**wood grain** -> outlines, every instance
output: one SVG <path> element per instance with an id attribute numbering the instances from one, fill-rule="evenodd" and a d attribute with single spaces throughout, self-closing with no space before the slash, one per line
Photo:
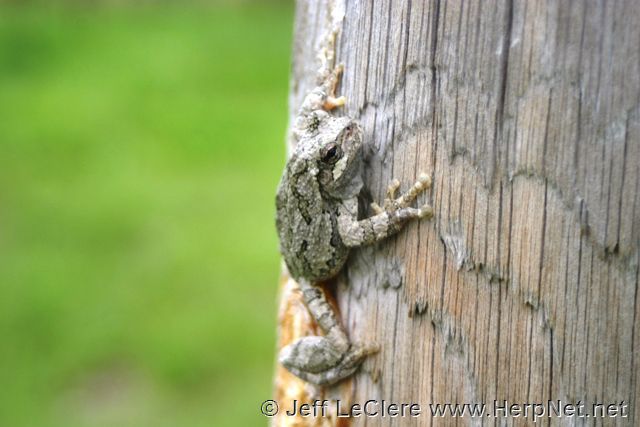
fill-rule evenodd
<path id="1" fill-rule="evenodd" d="M 640 425 L 640 299 L 638 288 L 640 225 L 640 1 L 439 1 L 395 0 L 330 2 L 301 0 L 297 2 L 290 103 L 292 116 L 314 81 L 317 50 L 331 22 L 329 9 L 344 6 L 345 15 L 340 24 L 337 58 L 346 67 L 340 92 L 349 99 L 343 113 L 360 119 L 368 143 L 365 179 L 365 200 L 380 201 L 391 178 L 398 178 L 405 188 L 424 170 L 435 182 L 429 197 L 436 211 L 434 220 L 412 224 L 390 241 L 354 253 L 337 285 L 337 300 L 346 327 L 353 340 L 374 340 L 382 346 L 379 355 L 370 357 L 350 384 L 322 393 L 356 403 L 372 399 L 422 403 L 424 415 L 412 420 L 353 418 L 352 425 L 526 425 L 524 419 L 431 419 L 427 406 L 429 402 L 490 403 L 496 399 L 519 403 L 555 400 L 630 404 L 628 418 L 599 419 L 595 425 Z M 593 420 L 545 419 L 543 425 L 590 424 Z"/>

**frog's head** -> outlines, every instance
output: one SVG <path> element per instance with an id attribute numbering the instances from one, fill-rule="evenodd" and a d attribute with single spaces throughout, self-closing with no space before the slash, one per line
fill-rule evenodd
<path id="1" fill-rule="evenodd" d="M 315 160 L 318 167 L 318 181 L 322 189 L 331 196 L 342 199 L 357 196 L 362 186 L 361 168 L 362 162 L 362 131 L 357 122 L 347 117 L 336 117 L 328 116 L 320 126 L 315 153 Z"/>
<path id="2" fill-rule="evenodd" d="M 334 117 L 322 110 L 317 110 L 306 116 L 297 125 L 302 131 L 296 134 L 297 142 L 295 149 L 287 164 L 288 173 L 295 177 L 298 184 L 303 176 L 318 183 L 320 189 L 324 194 L 337 199 L 344 199 L 356 196 L 362 187 L 361 169 L 362 145 L 362 131 L 357 122 L 347 117 Z M 313 185 L 310 181 L 307 185 Z"/>

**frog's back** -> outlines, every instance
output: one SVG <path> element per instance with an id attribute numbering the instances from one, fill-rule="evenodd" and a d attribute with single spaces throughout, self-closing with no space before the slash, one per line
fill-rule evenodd
<path id="1" fill-rule="evenodd" d="M 348 250 L 342 241 L 338 233 L 336 208 L 331 200 L 323 199 L 316 176 L 307 170 L 294 170 L 286 167 L 277 192 L 276 203 L 276 224 L 280 242 L 280 249 L 292 277 L 296 279 L 304 278 L 314 282 L 326 279 L 336 275 L 346 261 Z"/>

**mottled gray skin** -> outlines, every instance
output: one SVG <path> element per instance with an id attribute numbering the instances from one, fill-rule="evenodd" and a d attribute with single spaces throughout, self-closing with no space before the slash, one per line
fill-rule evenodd
<path id="1" fill-rule="evenodd" d="M 340 235 L 338 227 L 338 216 L 342 207 L 343 201 L 355 198 L 363 185 L 360 177 L 361 159 L 362 133 L 358 125 L 349 118 L 337 118 L 329 116 L 325 111 L 316 111 L 314 118 L 318 126 L 305 130 L 295 151 L 287 163 L 277 195 L 277 226 L 281 243 L 281 250 L 291 275 L 296 279 L 303 278 L 315 282 L 330 278 L 337 274 L 346 260 L 349 252 Z M 330 158 L 327 153 L 332 150 L 337 153 Z"/>
<path id="2" fill-rule="evenodd" d="M 424 174 L 406 194 L 396 199 L 394 195 L 400 184 L 396 181 L 391 184 L 383 207 L 372 205 L 376 215 L 358 221 L 358 195 L 362 187 L 362 130 L 355 121 L 347 117 L 335 117 L 326 112 L 344 103 L 344 98 L 335 98 L 335 89 L 342 67 L 326 73 L 321 83 L 306 97 L 295 123 L 293 133 L 296 143 L 294 151 L 287 163 L 278 188 L 276 200 L 277 214 L 276 223 L 280 241 L 280 248 L 289 271 L 300 286 L 303 298 L 311 314 L 325 333 L 325 337 L 311 336 L 302 338 L 282 349 L 279 360 L 287 369 L 304 380 L 319 385 L 332 384 L 352 374 L 367 354 L 377 350 L 372 346 L 364 346 L 350 343 L 334 312 L 316 283 L 336 276 L 345 263 L 351 248 L 376 242 L 398 231 L 408 219 L 430 216 L 432 211 L 428 205 L 418 209 L 407 207 L 431 182 Z"/>

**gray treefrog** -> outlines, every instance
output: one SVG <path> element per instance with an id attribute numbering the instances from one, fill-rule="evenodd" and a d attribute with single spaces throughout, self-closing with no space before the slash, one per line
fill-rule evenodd
<path id="1" fill-rule="evenodd" d="M 317 385 L 331 384 L 351 375 L 367 355 L 375 351 L 375 347 L 351 343 L 323 292 L 314 284 L 337 275 L 345 263 L 351 249 L 376 242 L 400 230 L 409 219 L 432 217 L 432 207 L 413 208 L 408 206 L 431 184 L 430 178 L 423 173 L 408 192 L 399 197 L 395 197 L 400 184 L 396 179 L 389 187 L 383 207 L 372 204 L 375 215 L 358 220 L 358 195 L 363 185 L 361 173 L 363 133 L 358 123 L 349 117 L 335 117 L 328 112 L 344 104 L 345 97 L 335 97 L 335 90 L 343 67 L 339 66 L 327 69 L 319 85 L 306 96 L 295 122 L 293 130 L 296 146 L 285 167 L 276 195 L 276 224 L 280 242 L 280 249 L 290 274 L 299 284 L 305 305 L 326 335 L 303 337 L 282 349 L 278 359 L 286 369 L 304 380 Z"/>

